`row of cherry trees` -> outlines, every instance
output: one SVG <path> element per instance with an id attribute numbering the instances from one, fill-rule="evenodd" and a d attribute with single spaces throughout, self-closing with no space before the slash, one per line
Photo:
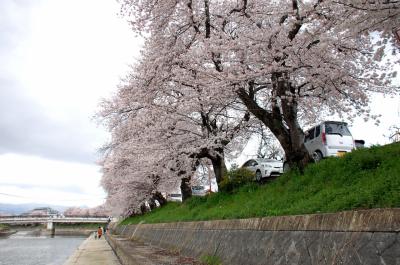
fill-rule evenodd
<path id="1" fill-rule="evenodd" d="M 101 217 L 108 216 L 110 215 L 108 210 L 106 209 L 105 205 L 99 205 L 99 206 L 91 208 L 71 207 L 66 209 L 63 214 L 66 216 L 72 216 L 77 217 L 77 216 L 81 217 L 96 216 Z"/>
<path id="2" fill-rule="evenodd" d="M 103 102 L 99 118 L 107 125 L 112 139 L 104 148 L 102 185 L 108 193 L 107 204 L 118 213 L 129 216 L 145 206 L 143 202 L 148 201 L 152 204 L 161 197 L 159 191 L 170 190 L 180 184 L 184 198 L 190 195 L 189 183 L 195 169 L 204 158 L 210 160 L 219 184 L 225 172 L 225 154 L 239 150 L 259 123 L 272 132 L 285 152 L 287 163 L 302 168 L 311 160 L 303 143 L 304 133 L 301 125 L 315 121 L 326 114 L 353 117 L 357 115 L 369 116 L 368 97 L 370 92 L 397 93 L 400 89 L 389 85 L 395 74 L 392 70 L 394 63 L 383 60 L 394 40 L 392 31 L 396 25 L 400 25 L 400 1 L 330 0 L 281 0 L 277 1 L 263 0 L 122 0 L 121 5 L 135 32 L 141 34 L 145 40 L 141 58 L 121 85 L 116 96 Z M 396 57 L 396 49 L 391 49 L 392 54 Z"/>

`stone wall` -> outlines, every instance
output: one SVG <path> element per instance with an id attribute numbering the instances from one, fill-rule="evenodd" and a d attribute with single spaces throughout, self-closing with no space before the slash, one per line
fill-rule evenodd
<path id="1" fill-rule="evenodd" d="M 150 244 L 176 251 L 180 251 L 183 255 L 198 257 L 205 255 L 216 255 L 226 264 L 238 265 L 265 264 L 277 265 L 282 264 L 313 264 L 317 265 L 326 264 L 400 265 L 400 208 L 393 209 L 379 209 L 356 211 L 349 211 L 331 214 L 321 214 L 229 220 L 196 222 L 186 222 L 155 224 L 144 224 L 114 227 L 113 232 L 121 235 L 129 239 L 138 239 Z"/>

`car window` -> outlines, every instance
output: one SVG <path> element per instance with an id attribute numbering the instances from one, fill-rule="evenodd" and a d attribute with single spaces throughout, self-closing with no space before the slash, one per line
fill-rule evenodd
<path id="1" fill-rule="evenodd" d="M 351 134 L 345 123 L 325 123 L 325 133 L 328 134 L 335 134 L 343 136 L 351 136 Z"/>
<path id="2" fill-rule="evenodd" d="M 313 128 L 309 130 L 309 134 L 310 140 L 314 139 L 315 137 L 315 128 Z"/>
<path id="3" fill-rule="evenodd" d="M 305 132 L 305 137 L 304 142 L 310 141 L 310 140 L 314 139 L 315 128 L 313 128 Z"/>
<path id="4" fill-rule="evenodd" d="M 249 166 L 255 166 L 256 162 L 255 160 L 250 160 L 249 162 Z"/>
<path id="5" fill-rule="evenodd" d="M 310 132 L 306 131 L 305 134 L 304 142 L 306 142 L 310 140 L 309 133 Z"/>
<path id="6" fill-rule="evenodd" d="M 317 126 L 315 130 L 315 137 L 318 137 L 319 136 L 321 131 L 320 126 Z"/>
<path id="7" fill-rule="evenodd" d="M 246 167 L 250 166 L 250 162 L 252 161 L 249 161 L 245 162 L 245 164 L 241 167 Z"/>

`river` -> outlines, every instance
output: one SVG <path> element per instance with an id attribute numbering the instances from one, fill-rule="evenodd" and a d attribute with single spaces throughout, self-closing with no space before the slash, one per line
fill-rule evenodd
<path id="1" fill-rule="evenodd" d="M 34 236 L 28 231 L 20 231 L 7 238 L 0 238 L 0 265 L 63 265 L 70 255 L 72 255 L 82 242 L 84 241 L 85 237 L 71 237 L 57 236 L 52 238 L 47 236 Z"/>

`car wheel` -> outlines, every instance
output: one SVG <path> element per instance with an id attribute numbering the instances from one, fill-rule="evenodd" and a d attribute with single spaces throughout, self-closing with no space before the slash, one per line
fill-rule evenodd
<path id="1" fill-rule="evenodd" d="M 289 171 L 290 169 L 289 163 L 285 162 L 283 165 L 283 172 L 285 173 Z"/>
<path id="2" fill-rule="evenodd" d="M 321 152 L 319 151 L 315 151 L 312 155 L 312 157 L 316 163 L 322 160 L 323 158 L 323 156 Z"/>
<path id="3" fill-rule="evenodd" d="M 256 176 L 256 181 L 259 182 L 261 181 L 262 177 L 261 171 L 257 170 L 259 171 L 256 171 L 256 175 L 255 178 Z"/>

